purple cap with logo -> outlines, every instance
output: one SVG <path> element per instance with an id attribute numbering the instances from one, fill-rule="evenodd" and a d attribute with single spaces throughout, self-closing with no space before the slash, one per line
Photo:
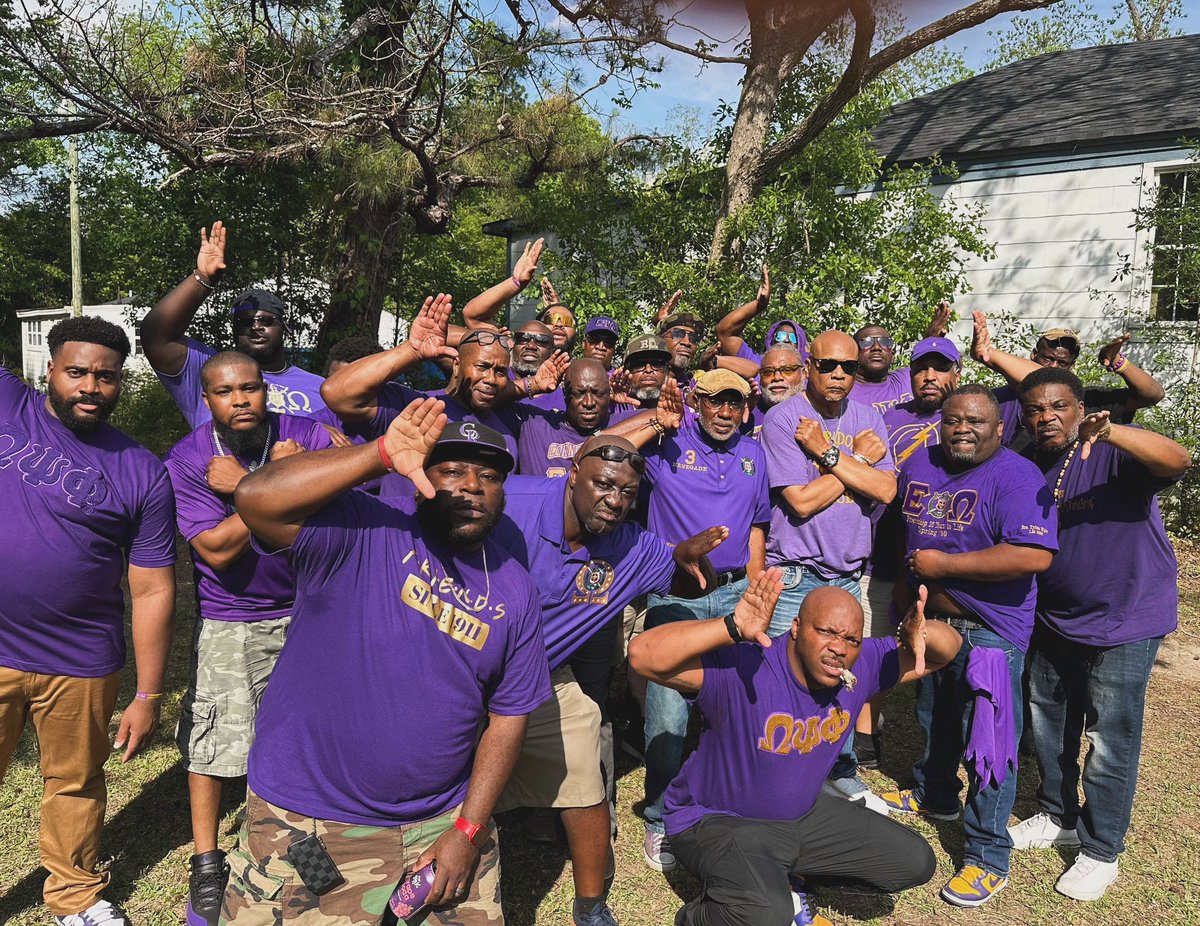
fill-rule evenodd
<path id="1" fill-rule="evenodd" d="M 961 364 L 961 356 L 959 351 L 952 341 L 939 337 L 930 337 L 920 341 L 912 348 L 911 360 L 915 361 L 928 354 L 937 354 L 951 360 L 957 364 Z"/>
<path id="2" fill-rule="evenodd" d="M 595 332 L 602 332 L 609 333 L 619 339 L 620 335 L 620 328 L 618 322 L 609 316 L 601 315 L 590 318 L 586 326 L 584 334 L 586 335 Z"/>

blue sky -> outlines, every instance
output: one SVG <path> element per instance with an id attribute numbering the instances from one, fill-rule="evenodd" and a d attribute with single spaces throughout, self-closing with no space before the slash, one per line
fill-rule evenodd
<path id="1" fill-rule="evenodd" d="M 696 60 L 677 52 L 666 52 L 665 71 L 657 78 L 660 88 L 637 95 L 632 110 L 617 113 L 616 131 L 666 129 L 680 112 L 689 112 L 704 122 L 721 99 L 736 104 L 742 67 L 734 65 L 709 65 L 702 69 Z M 1006 14 L 948 39 L 945 46 L 963 55 L 969 67 L 978 70 L 987 59 L 992 40 L 987 32 L 1004 30 L 1015 14 Z M 725 40 L 735 38 L 744 26 L 745 14 L 742 4 L 709 0 L 710 5 L 696 14 L 695 22 L 711 37 Z M 903 7 L 910 31 L 933 21 L 967 3 L 948 0 L 904 0 Z M 1200 0 L 1182 0 L 1183 15 L 1172 21 L 1177 28 L 1188 33 L 1200 32 Z M 591 100 L 601 114 L 615 112 L 602 92 Z M 1094 0 L 1095 10 L 1106 13 L 1111 9 L 1110 0 Z M 678 42 L 691 44 L 696 36 L 672 35 Z M 1068 4 L 1079 4 L 1081 0 L 1061 0 Z"/>

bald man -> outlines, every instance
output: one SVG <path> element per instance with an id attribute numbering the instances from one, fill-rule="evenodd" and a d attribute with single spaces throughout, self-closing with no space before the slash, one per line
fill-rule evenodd
<path id="1" fill-rule="evenodd" d="M 664 821 L 677 859 L 701 881 L 703 893 L 680 910 L 675 921 L 680 926 L 772 926 L 792 922 L 829 926 L 805 892 L 803 878 L 813 876 L 862 881 L 879 890 L 895 893 L 928 882 L 935 869 L 934 853 L 919 834 L 860 805 L 831 798 L 822 787 L 861 708 L 874 694 L 917 679 L 951 662 L 961 646 L 961 635 L 945 623 L 924 620 L 925 589 L 902 623 L 899 636 L 863 640 L 863 612 L 857 600 L 845 589 L 826 587 L 813 590 L 784 634 L 768 637 L 782 583 L 780 570 L 772 567 L 753 580 L 731 616 L 669 623 L 646 631 L 630 644 L 630 665 L 651 680 L 689 697 L 705 717 L 699 744 L 667 791 Z"/>
<path id="2" fill-rule="evenodd" d="M 496 537 L 537 579 L 543 615 L 543 630 L 556 698 L 531 714 L 523 752 L 498 808 L 559 807 L 572 858 L 575 893 L 572 922 L 577 926 L 611 926 L 616 922 L 606 902 L 605 876 L 610 852 L 610 810 L 601 765 L 602 702 L 624 606 L 649 593 L 695 598 L 714 586 L 717 577 L 706 555 L 728 536 L 725 528 L 711 528 L 673 547 L 628 519 L 645 469 L 645 460 L 629 441 L 607 434 L 589 438 L 576 454 L 566 479 L 526 476 L 510 477 L 506 484 L 506 510 Z M 571 658 L 599 633 L 608 639 L 596 649 L 606 655 L 603 664 L 584 666 L 590 677 L 576 681 Z"/>
<path id="3" fill-rule="evenodd" d="M 859 364 L 857 344 L 842 331 L 825 331 L 811 343 L 805 390 L 767 411 L 760 436 L 766 455 L 773 513 L 767 543 L 766 565 L 781 568 L 784 588 L 778 600 L 772 632 L 775 636 L 789 628 L 807 594 L 820 586 L 842 587 L 858 599 L 862 571 L 872 548 L 872 512 L 876 505 L 888 505 L 896 495 L 896 478 L 881 414 L 867 405 L 850 401 Z M 829 787 L 849 800 L 863 801 L 882 814 L 888 809 L 859 779 L 850 737 L 844 759 L 835 766 Z"/>

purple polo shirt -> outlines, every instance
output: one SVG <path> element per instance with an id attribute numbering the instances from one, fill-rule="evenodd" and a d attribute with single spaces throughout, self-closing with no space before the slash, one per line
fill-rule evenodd
<path id="1" fill-rule="evenodd" d="M 474 553 L 451 549 L 424 535 L 412 510 L 357 491 L 345 493 L 307 519 L 289 551 L 297 582 L 294 616 L 255 723 L 256 738 L 249 754 L 249 787 L 266 800 L 307 816 L 369 826 L 406 824 L 430 819 L 455 807 L 466 795 L 480 727 L 488 714 L 526 715 L 551 696 L 536 588 L 528 574 L 503 546 L 490 538 Z"/>
<path id="2" fill-rule="evenodd" d="M 342 425 L 321 398 L 320 389 L 324 377 L 290 365 L 279 373 L 261 372 L 267 388 L 268 411 L 277 413 L 312 418 L 338 428 Z M 218 353 L 214 348 L 186 338 L 187 354 L 183 368 L 178 374 L 171 376 L 155 371 L 157 376 L 183 415 L 190 427 L 194 429 L 211 420 L 211 414 L 203 401 L 199 370 L 207 360 Z"/>
<path id="3" fill-rule="evenodd" d="M 525 476 L 510 476 L 505 483 L 506 510 L 494 536 L 535 576 L 541 599 L 544 637 L 551 670 L 565 663 L 581 645 L 611 620 L 619 620 L 625 606 L 644 594 L 669 594 L 676 568 L 669 545 L 662 539 L 627 520 L 606 536 L 593 539 L 573 552 L 565 539 L 564 510 L 566 484 L 563 480 Z"/>
<path id="4" fill-rule="evenodd" d="M 862 570 L 872 548 L 871 514 L 876 503 L 846 491 L 833 504 L 806 519 L 795 515 L 782 497 L 781 488 L 793 485 L 805 486 L 820 476 L 818 465 L 799 445 L 794 432 L 802 417 L 821 421 L 827 439 L 844 454 L 852 451 L 854 435 L 865 429 L 872 429 L 882 438 L 886 431 L 881 416 L 872 407 L 851 401 L 844 401 L 842 415 L 828 420 L 815 411 L 806 394 L 799 393 L 767 411 L 760 438 L 766 457 L 771 492 L 772 517 L 767 546 L 767 565 L 798 562 L 825 579 L 851 575 Z M 895 471 L 891 456 L 888 452 L 875 468 L 888 472 Z"/>
<path id="5" fill-rule="evenodd" d="M 0 519 L 0 547 L 4 552 L 0 600 L 0 666 L 25 672 L 83 678 L 102 677 L 120 669 L 125 662 L 124 601 L 122 586 L 126 563 L 150 570 L 175 563 L 174 501 L 167 472 L 158 459 L 116 428 L 104 423 L 89 435 L 75 435 L 48 410 L 45 397 L 0 367 L 0 497 L 6 499 Z"/>
<path id="6" fill-rule="evenodd" d="M 617 405 L 612 405 L 604 422 L 595 432 L 583 433 L 570 423 L 565 412 L 532 409 L 529 402 L 523 402 L 520 417 L 518 444 L 518 472 L 523 475 L 564 478 L 568 475 L 575 454 L 592 435 L 639 411 L 633 408 Z"/>
<path id="7" fill-rule="evenodd" d="M 263 555 L 251 547 L 222 572 L 208 564 L 193 546 L 192 555 L 197 596 L 201 618 L 225 621 L 254 621 L 291 615 L 295 589 L 295 578 L 286 557 Z M 177 507 L 176 517 L 179 531 L 190 544 L 197 535 L 216 527 L 235 512 L 231 497 L 217 494 L 208 484 L 205 471 L 212 457 L 227 455 L 227 448 L 217 449 L 211 420 L 178 442 L 168 454 L 165 462 L 175 494 Z M 267 413 L 272 427 L 271 442 L 293 439 L 307 451 L 329 448 L 333 444 L 328 433 L 317 421 L 295 416 Z M 259 462 L 239 459 L 245 469 Z"/>
<path id="8" fill-rule="evenodd" d="M 852 670 L 859 681 L 851 692 L 841 685 L 809 691 L 797 678 L 788 660 L 789 639 L 786 634 L 775 638 L 770 649 L 747 642 L 702 654 L 703 680 L 693 702 L 704 718 L 698 746 L 666 790 L 664 820 L 667 833 L 674 837 L 710 814 L 783 821 L 799 819 L 813 808 L 823 782 L 832 768 L 861 708 L 871 697 L 896 685 L 900 672 L 895 638 L 866 638 Z"/>
<path id="9" fill-rule="evenodd" d="M 1059 549 L 1049 569 L 1037 577 L 1037 620 L 1064 638 L 1089 646 L 1109 647 L 1163 636 L 1177 629 L 1178 593 L 1178 566 L 1158 509 L 1157 494 L 1183 477 L 1154 477 L 1142 463 L 1108 443 L 1098 442 L 1092 446 L 1087 460 L 1081 460 L 1077 450 L 1068 465 L 1066 452 L 1049 459 L 1032 458 L 1044 472 L 1047 487 L 1052 490 L 1067 465 L 1060 489 L 1058 535 Z"/>
<path id="10" fill-rule="evenodd" d="M 857 380 L 850 394 L 850 400 L 871 406 L 881 415 L 889 409 L 902 402 L 912 401 L 913 397 L 911 389 L 911 370 L 907 367 L 890 370 L 882 381 L 875 383 Z"/>
<path id="11" fill-rule="evenodd" d="M 898 493 L 905 527 L 906 553 L 919 549 L 935 549 L 951 554 L 983 550 L 1002 543 L 1036 547 L 1054 552 L 1058 549 L 1057 518 L 1051 494 L 1040 471 L 1032 463 L 1003 447 L 982 464 L 959 472 L 949 470 L 941 446 L 916 451 L 900 470 Z M 1032 630 L 1037 592 L 1035 576 L 1028 575 L 1004 582 L 949 578 L 940 582 L 949 597 L 1019 649 L 1026 651 Z M 908 577 L 914 588 L 918 580 Z"/>
<path id="12" fill-rule="evenodd" d="M 647 447 L 645 480 L 653 487 L 649 498 L 648 529 L 673 546 L 713 526 L 726 526 L 730 536 L 708 555 L 717 573 L 745 568 L 748 562 L 751 525 L 767 528 L 771 517 L 765 452 L 758 443 L 735 432 L 729 440 L 719 444 L 705 435 L 694 418 L 682 425 L 678 433 Z"/>

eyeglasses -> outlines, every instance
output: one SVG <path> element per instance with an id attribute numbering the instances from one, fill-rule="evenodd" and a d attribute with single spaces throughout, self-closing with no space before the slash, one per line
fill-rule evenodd
<path id="1" fill-rule="evenodd" d="M 530 332 L 516 332 L 513 337 L 514 343 L 518 345 L 531 342 L 543 347 L 553 344 L 553 336 Z"/>
<path id="2" fill-rule="evenodd" d="M 810 359 L 819 373 L 825 375 L 833 373 L 836 368 L 840 366 L 847 375 L 853 376 L 859 371 L 860 363 L 858 360 L 819 359 L 814 357 Z"/>
<path id="3" fill-rule="evenodd" d="M 249 329 L 258 326 L 264 328 L 271 328 L 282 324 L 281 318 L 275 314 L 267 313 L 253 315 L 246 312 L 238 312 L 233 315 L 233 323 L 235 327 Z"/>
<path id="4" fill-rule="evenodd" d="M 895 342 L 893 338 L 885 336 L 869 336 L 858 339 L 858 345 L 861 350 L 867 350 L 876 345 L 886 350 L 891 350 L 895 348 Z"/>
<path id="5" fill-rule="evenodd" d="M 628 372 L 640 372 L 646 369 L 659 370 L 664 370 L 667 365 L 667 359 L 657 356 L 636 360 L 630 359 L 625 362 L 624 367 Z"/>
<path id="6" fill-rule="evenodd" d="M 585 342 L 593 345 L 602 344 L 614 350 L 617 342 L 615 335 L 597 332 L 593 332 L 585 336 Z"/>
<path id="7" fill-rule="evenodd" d="M 511 350 L 513 342 L 509 336 L 495 332 L 477 329 L 472 331 L 460 340 L 459 346 L 472 342 L 475 342 L 485 347 L 498 342 L 505 350 Z"/>
<path id="8" fill-rule="evenodd" d="M 597 448 L 583 455 L 580 460 L 592 457 L 598 457 L 604 461 L 616 463 L 628 462 L 635 471 L 640 474 L 644 472 L 645 466 L 645 457 L 638 452 L 627 450 L 616 445 L 608 444 Z"/>
<path id="9" fill-rule="evenodd" d="M 720 410 L 723 407 L 728 406 L 732 411 L 737 412 L 744 410 L 746 403 L 746 399 L 740 395 L 736 395 L 724 398 L 718 398 L 718 396 L 706 395 L 700 395 L 700 400 L 705 406 L 714 411 Z"/>
<path id="10" fill-rule="evenodd" d="M 759 373 L 760 379 L 768 379 L 772 378 L 776 375 L 789 376 L 796 374 L 802 367 L 793 364 L 775 367 L 761 367 Z"/>
<path id="11" fill-rule="evenodd" d="M 795 332 L 777 331 L 773 334 L 773 343 L 777 344 L 787 342 L 794 345 L 798 344 L 798 336 Z"/>
<path id="12" fill-rule="evenodd" d="M 665 336 L 670 337 L 676 340 L 687 340 L 694 344 L 699 342 L 698 336 L 696 332 L 690 329 L 681 327 L 674 327 L 665 332 Z"/>

